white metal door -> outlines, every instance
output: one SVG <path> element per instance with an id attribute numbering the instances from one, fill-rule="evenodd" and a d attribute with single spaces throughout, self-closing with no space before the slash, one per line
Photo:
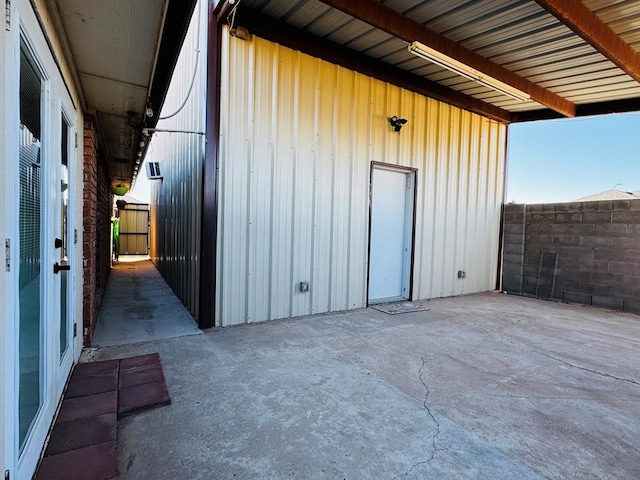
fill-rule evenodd
<path id="1" fill-rule="evenodd" d="M 410 270 L 412 246 L 414 172 L 410 172 L 374 165 L 372 172 L 371 199 L 371 221 L 369 275 L 369 303 L 405 299 L 410 298 Z"/>

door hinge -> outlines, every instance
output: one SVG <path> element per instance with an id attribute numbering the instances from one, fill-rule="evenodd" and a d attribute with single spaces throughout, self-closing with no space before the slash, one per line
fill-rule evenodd
<path id="1" fill-rule="evenodd" d="M 75 147 L 77 150 L 78 146 L 78 133 L 76 130 L 75 135 Z"/>
<path id="2" fill-rule="evenodd" d="M 77 336 L 77 323 L 74 323 L 73 326 L 73 338 L 76 338 Z"/>
<path id="3" fill-rule="evenodd" d="M 11 258 L 10 243 L 10 239 L 5 239 L 5 268 L 6 272 L 10 272 Z"/>
<path id="4" fill-rule="evenodd" d="M 409 190 L 413 188 L 413 175 L 411 174 L 407 174 L 406 179 L 406 189 Z"/>
<path id="5" fill-rule="evenodd" d="M 11 0 L 5 0 L 5 5 L 6 25 L 5 27 L 7 32 L 11 30 Z"/>
<path id="6" fill-rule="evenodd" d="M 4 474 L 4 480 L 10 480 L 10 471 L 8 470 L 6 470 Z"/>

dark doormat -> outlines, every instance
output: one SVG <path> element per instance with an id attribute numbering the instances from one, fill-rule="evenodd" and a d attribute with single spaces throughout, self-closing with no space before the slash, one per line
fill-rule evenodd
<path id="1" fill-rule="evenodd" d="M 78 364 L 74 369 L 48 444 L 37 474 L 36 480 L 114 480 L 118 479 L 116 450 L 117 419 L 125 416 L 166 405 L 171 403 L 163 372 L 160 356 L 154 353 L 129 358 Z"/>
<path id="2" fill-rule="evenodd" d="M 412 301 L 401 301 L 397 302 L 394 302 L 371 305 L 371 308 L 375 309 L 382 312 L 392 315 L 430 310 L 426 305 L 426 301 L 410 302 Z"/>

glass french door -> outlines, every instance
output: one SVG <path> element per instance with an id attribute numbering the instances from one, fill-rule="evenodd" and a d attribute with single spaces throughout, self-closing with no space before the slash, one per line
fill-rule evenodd
<path id="1" fill-rule="evenodd" d="M 16 119 L 14 168 L 17 177 L 14 228 L 16 242 L 12 243 L 17 273 L 14 277 L 17 292 L 14 310 L 16 340 L 13 354 L 15 379 L 14 416 L 10 419 L 14 449 L 14 464 L 18 480 L 31 478 L 36 467 L 73 361 L 73 273 L 71 269 L 75 242 L 72 211 L 73 193 L 73 168 L 75 152 L 74 108 L 64 83 L 43 38 L 33 34 L 38 27 L 33 16 L 27 15 L 23 32 L 14 42 L 19 54 L 19 72 L 16 76 Z"/>

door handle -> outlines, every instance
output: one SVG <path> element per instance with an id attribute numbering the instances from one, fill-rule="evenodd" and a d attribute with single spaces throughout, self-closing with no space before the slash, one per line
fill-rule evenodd
<path id="1" fill-rule="evenodd" d="M 67 264 L 68 265 L 61 265 L 57 262 L 56 262 L 53 267 L 54 274 L 58 274 L 61 271 L 69 271 L 71 268 L 71 266 Z"/>

